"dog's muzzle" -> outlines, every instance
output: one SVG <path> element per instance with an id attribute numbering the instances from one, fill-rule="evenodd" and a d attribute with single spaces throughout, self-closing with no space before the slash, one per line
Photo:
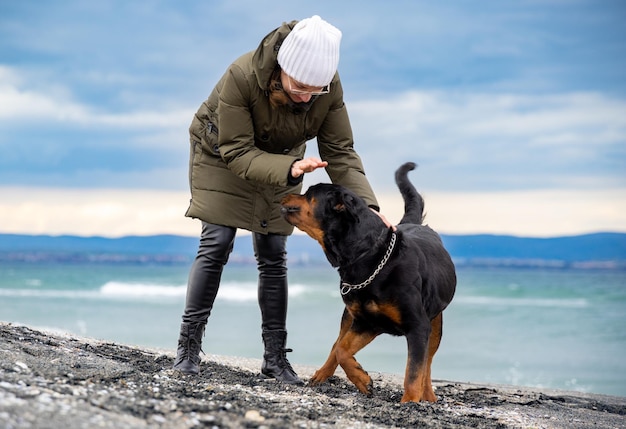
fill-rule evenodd
<path id="1" fill-rule="evenodd" d="M 281 214 L 283 215 L 297 213 L 300 211 L 300 207 L 288 206 L 282 206 L 281 209 Z"/>

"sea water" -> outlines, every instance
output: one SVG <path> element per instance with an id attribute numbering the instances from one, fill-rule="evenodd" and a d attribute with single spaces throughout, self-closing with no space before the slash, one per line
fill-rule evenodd
<path id="1" fill-rule="evenodd" d="M 561 389 L 626 396 L 626 272 L 605 270 L 494 268 L 459 267 L 457 292 L 453 301 L 444 314 L 443 339 L 433 364 L 433 379 L 467 382 L 478 382 Z M 0 262 L 0 320 L 132 345 L 175 349 L 184 302 L 189 265 L 183 264 L 100 264 Z M 288 347 L 293 349 L 289 356 L 291 363 L 321 366 L 337 336 L 343 307 L 339 292 L 338 273 L 328 266 L 294 266 L 289 269 Z M 221 287 L 207 327 L 203 348 L 205 353 L 260 358 L 263 352 L 256 284 L 256 268 L 252 265 L 229 264 L 225 270 Z M 382 335 L 357 354 L 357 359 L 368 372 L 404 374 L 406 359 L 405 338 Z"/>

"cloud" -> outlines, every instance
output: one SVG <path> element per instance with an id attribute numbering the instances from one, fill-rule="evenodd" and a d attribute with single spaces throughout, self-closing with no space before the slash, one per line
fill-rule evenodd
<path id="1" fill-rule="evenodd" d="M 532 207 L 548 206 L 545 217 L 560 214 L 563 226 L 578 218 L 581 230 L 593 229 L 599 221 L 618 226 L 612 211 L 626 186 L 626 102 L 623 7 L 616 2 L 521 1 L 514 4 L 488 0 L 480 6 L 403 0 L 390 9 L 386 3 L 366 2 L 263 5 L 257 2 L 192 2 L 182 6 L 173 4 L 89 3 L 72 0 L 53 5 L 15 2 L 0 7 L 0 186 L 60 189 L 70 192 L 110 192 L 126 203 L 127 193 L 142 192 L 187 192 L 188 127 L 194 113 L 230 62 L 242 53 L 255 47 L 264 35 L 283 21 L 319 13 L 343 31 L 340 70 L 358 151 L 364 161 L 368 176 L 381 200 L 396 194 L 392 171 L 408 159 L 420 164 L 413 177 L 420 190 L 434 198 L 433 210 L 443 210 L 432 221 L 460 212 L 475 200 L 492 212 L 504 211 L 499 218 L 489 218 L 494 229 L 509 218 L 512 231 L 519 229 L 517 213 L 523 213 L 526 206 L 513 200 L 529 200 Z M 94 213 L 109 213 L 111 230 L 125 222 L 110 209 L 90 203 Z M 476 229 L 482 228 L 481 209 L 465 216 Z M 307 177 L 306 184 L 328 179 L 322 174 Z M 590 209 L 589 215 L 567 216 L 566 212 L 584 211 Z M 74 219 L 79 230 L 90 223 Z M 50 200 L 50 211 L 61 206 Z M 130 212 L 140 212 L 129 201 Z M 35 213 L 47 210 L 38 205 Z"/>
<path id="2" fill-rule="evenodd" d="M 82 127 L 86 126 L 103 127 L 114 127 L 120 129 L 144 129 L 148 130 L 157 129 L 179 128 L 187 126 L 195 109 L 160 110 L 139 110 L 106 112 L 95 106 L 73 100 L 70 94 L 72 89 L 59 90 L 56 84 L 48 91 L 29 88 L 29 83 L 20 77 L 19 70 L 5 66 L 0 66 L 0 123 L 11 124 L 18 122 L 31 122 L 35 121 L 39 124 L 65 124 L 69 127 Z"/>
<path id="3" fill-rule="evenodd" d="M 48 234 L 57 235 L 68 234 L 88 236 L 95 235 L 114 237 L 126 235 L 146 235 L 162 233 L 168 233 L 184 235 L 196 235 L 199 231 L 199 223 L 183 217 L 189 200 L 188 193 L 179 191 L 95 189 L 89 190 L 54 188 L 1 187 L 3 198 L 0 202 L 0 223 L 4 233 Z"/>
<path id="4" fill-rule="evenodd" d="M 626 187 L 626 176 L 622 173 L 626 167 L 626 101 L 598 93 L 531 94 L 469 93 L 440 91 L 409 91 L 384 100 L 359 101 L 349 104 L 357 147 L 368 167 L 368 171 L 381 183 L 381 160 L 394 167 L 407 160 L 416 161 L 424 171 L 419 173 L 427 185 L 439 190 L 518 189 L 560 188 L 571 186 L 593 188 Z"/>
<path id="5" fill-rule="evenodd" d="M 102 189 L 97 190 L 21 187 L 0 187 L 3 197 L 0 203 L 0 224 L 4 233 L 46 234 L 119 237 L 129 235 L 174 234 L 196 236 L 200 230 L 199 221 L 183 217 L 188 205 L 189 193 L 182 191 Z M 626 190 L 592 192 L 588 191 L 554 190 L 548 191 L 487 192 L 423 192 L 426 203 L 426 222 L 441 233 L 454 234 L 488 233 L 540 237 L 546 237 L 604 231 L 626 232 Z M 397 192 L 379 194 L 382 211 L 391 222 L 396 223 L 402 217 L 403 203 Z"/>
<path id="6" fill-rule="evenodd" d="M 553 94 L 471 93 L 452 90 L 421 91 L 410 90 L 384 98 L 347 100 L 357 147 L 373 184 L 384 191 L 394 188 L 391 172 L 401 163 L 412 159 L 420 165 L 420 181 L 428 189 L 447 191 L 507 190 L 576 188 L 597 189 L 626 187 L 626 177 L 622 172 L 626 167 L 626 101 L 603 94 L 588 92 Z M 0 66 L 0 126 L 8 130 L 0 141 L 0 147 L 5 146 L 6 173 L 26 184 L 48 183 L 54 185 L 78 183 L 82 186 L 97 186 L 170 187 L 173 182 L 185 187 L 187 127 L 197 107 L 151 110 L 107 111 L 101 107 L 75 101 L 69 89 L 47 91 L 35 90 L 17 69 Z M 39 150 L 50 157 L 33 160 L 29 151 L 10 150 L 12 130 L 18 135 L 25 126 L 32 133 L 38 132 Z M 178 182 L 170 179 L 177 174 L 182 178 Z M 41 168 L 47 159 L 50 168 Z M 10 169 L 19 165 L 19 172 Z"/>
<path id="7" fill-rule="evenodd" d="M 441 232 L 456 234 L 486 233 L 538 237 L 548 237 L 604 231 L 613 231 L 626 232 L 626 189 L 616 189 L 595 191 L 562 189 L 543 190 L 476 192 L 423 192 L 426 214 L 425 222 Z M 381 199 L 381 206 L 391 220 L 396 221 L 401 218 L 403 203 L 397 194 L 384 194 Z"/>
<path id="8" fill-rule="evenodd" d="M 27 84 L 20 75 L 18 70 L 10 67 L 0 65 L 0 121 L 7 121 L 49 118 L 59 121 L 68 120 L 74 122 L 85 116 L 85 110 L 83 106 L 63 97 L 59 93 L 55 96 L 24 88 Z"/>

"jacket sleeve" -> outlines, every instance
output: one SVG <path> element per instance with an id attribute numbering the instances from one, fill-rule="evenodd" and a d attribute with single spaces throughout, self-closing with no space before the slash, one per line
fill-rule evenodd
<path id="1" fill-rule="evenodd" d="M 332 105 L 320 129 L 317 137 L 318 143 L 318 148 L 321 158 L 329 163 L 326 170 L 332 182 L 346 187 L 362 197 L 369 206 L 379 209 L 378 202 L 365 174 L 361 159 L 355 150 L 352 131 L 346 106 L 343 101 L 343 94 L 339 79 L 334 87 L 338 92 L 335 97 L 337 101 Z"/>
<path id="2" fill-rule="evenodd" d="M 291 166 L 298 158 L 282 154 L 273 154 L 260 149 L 255 146 L 254 130 L 252 115 L 250 110 L 251 96 L 255 82 L 248 82 L 244 73 L 238 65 L 232 65 L 225 76 L 217 107 L 219 118 L 219 134 L 218 143 L 221 156 L 231 171 L 240 177 L 249 180 L 257 181 L 265 184 L 281 186 L 289 186 L 288 179 Z"/>

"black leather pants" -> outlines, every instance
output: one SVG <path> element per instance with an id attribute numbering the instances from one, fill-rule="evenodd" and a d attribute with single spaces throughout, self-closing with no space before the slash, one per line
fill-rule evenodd
<path id="1" fill-rule="evenodd" d="M 253 238 L 254 250 L 259 273 L 258 290 L 258 300 L 261 311 L 263 332 L 271 330 L 285 330 L 288 300 L 287 269 L 286 242 L 287 236 L 272 234 L 265 235 L 254 233 Z"/>
<path id="2" fill-rule="evenodd" d="M 219 287 L 223 269 L 232 251 L 235 237 L 236 229 L 234 228 L 210 224 L 202 222 L 202 228 L 197 255 L 191 267 L 188 282 L 185 309 L 182 318 L 183 323 L 200 323 L 205 324 L 211 312 Z"/>
<path id="3" fill-rule="evenodd" d="M 190 271 L 187 290 L 185 310 L 182 319 L 184 323 L 206 323 L 211 311 L 219 288 L 222 272 L 232 250 L 236 232 L 235 228 L 210 224 L 203 222 L 198 252 Z M 287 287 L 286 245 L 287 236 L 253 233 L 253 245 L 259 273 L 258 298 L 262 316 L 262 330 L 284 330 L 286 321 L 288 292 Z"/>

